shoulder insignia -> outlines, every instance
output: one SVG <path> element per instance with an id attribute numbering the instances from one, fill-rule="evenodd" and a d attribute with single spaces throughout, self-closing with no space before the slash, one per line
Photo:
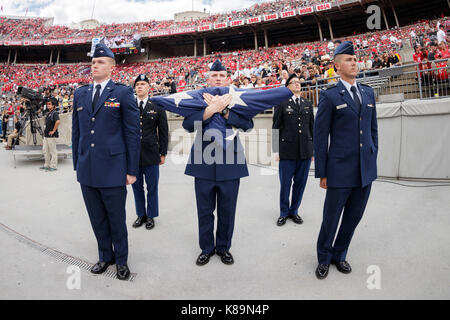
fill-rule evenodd
<path id="1" fill-rule="evenodd" d="M 360 85 L 370 88 L 372 88 L 372 87 L 366 84 L 360 83 Z"/>
<path id="2" fill-rule="evenodd" d="M 126 87 L 130 87 L 129 86 L 123 83 L 118 82 L 114 84 L 124 86 Z"/>

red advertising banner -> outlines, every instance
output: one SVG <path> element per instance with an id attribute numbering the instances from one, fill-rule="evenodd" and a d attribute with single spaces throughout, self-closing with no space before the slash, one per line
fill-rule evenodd
<path id="1" fill-rule="evenodd" d="M 58 40 L 54 39 L 56 40 L 46 40 L 44 41 L 44 45 L 62 45 L 64 44 L 64 40 Z"/>
<path id="2" fill-rule="evenodd" d="M 291 17 L 295 16 L 296 13 L 295 10 L 290 10 L 292 11 L 286 11 L 281 13 L 281 18 L 284 18 Z"/>
<path id="3" fill-rule="evenodd" d="M 264 15 L 264 17 L 263 15 L 264 21 L 268 21 L 278 19 L 278 15 L 277 13 L 273 13 L 273 14 Z"/>
<path id="4" fill-rule="evenodd" d="M 224 23 L 220 23 L 214 24 L 214 29 L 222 29 L 227 27 L 227 25 L 228 27 L 227 22 L 222 22 Z"/>
<path id="5" fill-rule="evenodd" d="M 87 42 L 86 39 L 81 39 L 81 38 L 79 39 L 67 39 L 63 42 L 68 45 L 73 44 L 83 44 Z"/>
<path id="6" fill-rule="evenodd" d="M 332 5 L 331 3 L 326 3 L 322 4 L 316 5 L 316 11 L 322 11 L 331 9 Z"/>
<path id="7" fill-rule="evenodd" d="M 201 25 L 203 26 L 199 26 L 198 29 L 199 32 L 206 31 L 208 31 L 212 29 L 211 26 L 212 25 Z"/>
<path id="8" fill-rule="evenodd" d="M 39 40 L 29 40 L 27 41 L 23 41 L 23 46 L 41 46 L 43 43 L 43 41 Z"/>
<path id="9" fill-rule="evenodd" d="M 301 7 L 303 8 L 299 8 L 298 11 L 299 15 L 303 15 L 311 13 L 313 13 L 313 7 Z"/>
<path id="10" fill-rule="evenodd" d="M 230 25 L 231 27 L 240 26 L 244 25 L 244 20 L 233 20 L 235 21 L 231 21 Z"/>
<path id="11" fill-rule="evenodd" d="M 22 46 L 22 41 L 4 41 L 4 45 L 7 46 Z"/>
<path id="12" fill-rule="evenodd" d="M 261 20 L 260 16 L 256 16 L 258 17 L 253 17 L 249 18 L 246 20 L 247 24 L 258 23 L 262 22 L 261 21 Z"/>

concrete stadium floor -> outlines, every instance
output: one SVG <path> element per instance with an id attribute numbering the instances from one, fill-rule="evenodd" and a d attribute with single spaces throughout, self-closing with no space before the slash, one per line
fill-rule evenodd
<path id="1" fill-rule="evenodd" d="M 80 289 L 69 290 L 67 284 L 71 276 L 67 271 L 69 264 L 45 254 L 17 239 L 15 232 L 40 244 L 68 255 L 93 263 L 97 262 L 97 246 L 84 205 L 71 160 L 60 161 L 58 172 L 52 173 L 39 171 L 42 161 L 19 160 L 15 170 L 10 152 L 0 148 L 0 175 L 2 182 L 0 213 L 0 285 L 0 299 L 215 299 L 219 300 L 262 299 L 288 300 L 311 299 L 450 299 L 450 293 L 450 211 L 449 187 L 410 188 L 383 182 L 375 182 L 365 215 L 355 234 L 347 257 L 354 270 L 350 275 L 341 274 L 331 265 L 329 277 L 321 282 L 315 278 L 316 258 L 316 243 L 321 221 L 325 191 L 319 188 L 318 181 L 310 176 L 300 211 L 305 224 L 296 226 L 290 219 L 284 227 L 277 227 L 279 182 L 276 170 L 249 166 L 250 176 L 241 181 L 232 251 L 236 263 L 231 266 L 224 265 L 217 256 L 212 257 L 210 263 L 202 267 L 195 266 L 195 261 L 199 253 L 196 209 L 193 178 L 184 175 L 184 164 L 174 163 L 177 158 L 171 155 L 166 165 L 161 168 L 159 193 L 160 201 L 160 215 L 153 230 L 131 228 L 135 218 L 134 199 L 131 187 L 128 187 L 127 220 L 129 239 L 129 266 L 132 272 L 137 274 L 133 282 L 124 282 L 103 276 L 95 276 L 82 269 L 80 275 Z M 374 266 L 379 270 L 379 289 L 369 289 L 367 283 L 371 279 Z M 426 186 L 431 184 L 402 182 L 409 185 Z M 14 232 L 4 232 L 6 227 Z"/>

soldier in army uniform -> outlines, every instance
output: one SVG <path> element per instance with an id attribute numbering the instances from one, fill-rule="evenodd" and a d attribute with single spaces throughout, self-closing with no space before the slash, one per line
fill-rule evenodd
<path id="1" fill-rule="evenodd" d="M 168 145 L 168 125 L 166 112 L 161 108 L 149 100 L 149 95 L 150 87 L 149 80 L 146 75 L 142 74 L 136 78 L 134 85 L 137 97 L 137 101 L 140 111 L 141 143 L 140 165 L 136 183 L 132 186 L 135 199 L 136 213 L 138 217 L 133 226 L 135 229 L 141 227 L 144 223 L 147 230 L 153 229 L 155 225 L 154 218 L 159 216 L 158 196 L 159 166 L 165 163 Z M 144 182 L 144 177 L 147 187 L 147 209 L 145 203 Z"/>
<path id="2" fill-rule="evenodd" d="M 292 219 L 294 223 L 302 224 L 303 220 L 298 213 L 307 181 L 313 153 L 313 138 L 314 118 L 313 107 L 311 102 L 301 97 L 301 85 L 299 77 L 294 73 L 287 80 L 285 84 L 294 94 L 291 98 L 275 107 L 273 119 L 273 129 L 279 129 L 278 135 L 273 133 L 274 140 L 277 136 L 279 141 L 272 141 L 273 151 L 279 154 L 277 160 L 279 160 L 280 192 L 280 215 L 277 221 L 277 225 L 281 226 L 285 224 L 287 219 Z M 289 201 L 292 183 L 293 181 L 291 204 Z"/>

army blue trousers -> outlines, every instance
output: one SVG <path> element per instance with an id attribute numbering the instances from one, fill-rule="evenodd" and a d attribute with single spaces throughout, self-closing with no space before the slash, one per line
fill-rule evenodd
<path id="1" fill-rule="evenodd" d="M 140 167 L 136 182 L 132 185 L 135 201 L 136 213 L 138 217 L 146 216 L 150 218 L 154 218 L 159 216 L 158 188 L 159 178 L 159 164 L 157 165 L 153 165 L 142 167 Z M 146 206 L 144 187 L 144 177 L 147 188 L 147 209 Z"/>
<path id="2" fill-rule="evenodd" d="M 311 159 L 307 159 L 305 160 L 280 160 L 279 165 L 280 191 L 280 216 L 285 217 L 292 215 L 297 215 L 299 207 L 300 206 L 307 181 L 311 163 Z M 291 185 L 292 187 L 292 196 L 291 203 L 289 203 L 291 191 Z"/>

